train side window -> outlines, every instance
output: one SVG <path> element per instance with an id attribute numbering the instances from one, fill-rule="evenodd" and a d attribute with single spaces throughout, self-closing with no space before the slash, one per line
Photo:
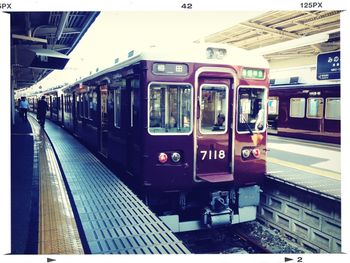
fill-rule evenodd
<path id="1" fill-rule="evenodd" d="M 95 118 L 97 107 L 97 92 L 94 90 L 89 91 L 91 92 L 85 93 L 84 99 L 84 114 L 85 118 L 92 120 Z"/>
<path id="2" fill-rule="evenodd" d="M 305 116 L 305 98 L 291 98 L 290 101 L 290 117 L 297 118 L 304 118 Z"/>
<path id="3" fill-rule="evenodd" d="M 63 95 L 63 102 L 62 103 L 64 104 L 62 104 L 64 112 L 67 112 L 67 99 L 65 95 Z"/>
<path id="4" fill-rule="evenodd" d="M 323 98 L 308 98 L 307 101 L 307 118 L 310 118 L 319 119 L 323 118 L 323 110 L 324 102 Z"/>
<path id="5" fill-rule="evenodd" d="M 80 118 L 81 118 L 85 117 L 83 115 L 83 94 L 81 94 L 77 96 L 78 104 L 79 114 Z"/>
<path id="6" fill-rule="evenodd" d="M 242 133 L 253 132 L 253 131 L 260 132 L 264 132 L 266 127 L 266 113 L 267 97 L 266 88 L 254 87 L 238 87 L 238 122 L 237 128 L 238 132 Z"/>
<path id="7" fill-rule="evenodd" d="M 223 134 L 227 132 L 228 100 L 228 87 L 225 85 L 211 85 L 205 84 L 200 87 L 201 100 L 200 105 L 201 116 L 200 121 L 200 132 L 203 134 Z"/>
<path id="8" fill-rule="evenodd" d="M 65 106 L 65 112 L 70 113 L 71 111 L 71 103 L 72 103 L 71 99 L 71 95 L 66 95 L 65 98 L 65 103 L 64 108 Z"/>
<path id="9" fill-rule="evenodd" d="M 268 114 L 271 115 L 278 115 L 279 107 L 279 98 L 277 97 L 269 97 L 268 104 Z"/>
<path id="10" fill-rule="evenodd" d="M 67 108 L 67 112 L 71 112 L 72 110 L 72 97 L 70 94 L 68 97 Z"/>
<path id="11" fill-rule="evenodd" d="M 325 119 L 336 120 L 340 120 L 341 115 L 341 111 L 340 98 L 326 98 L 326 104 L 325 115 Z"/>
<path id="12" fill-rule="evenodd" d="M 85 93 L 82 98 L 83 98 L 83 114 L 84 118 L 89 118 L 88 114 L 89 104 L 89 94 L 87 93 Z"/>
<path id="13" fill-rule="evenodd" d="M 118 88 L 114 90 L 114 127 L 119 128 L 121 127 L 121 88 Z"/>
<path id="14" fill-rule="evenodd" d="M 96 90 L 94 90 L 94 92 L 93 90 L 91 94 L 90 111 L 90 115 L 91 119 L 96 119 L 97 105 L 98 94 Z"/>
<path id="15" fill-rule="evenodd" d="M 148 105 L 148 130 L 150 134 L 160 135 L 163 134 L 190 134 L 192 127 L 192 87 L 188 84 L 173 84 L 153 83 L 149 86 L 148 95 L 149 100 Z"/>

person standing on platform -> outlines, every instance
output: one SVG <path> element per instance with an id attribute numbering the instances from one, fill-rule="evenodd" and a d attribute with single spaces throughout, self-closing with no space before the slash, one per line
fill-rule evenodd
<path id="1" fill-rule="evenodd" d="M 45 96 L 42 96 L 40 100 L 38 101 L 37 108 L 37 118 L 39 123 L 42 128 L 44 128 L 46 116 L 46 113 L 48 109 L 48 105 L 45 99 Z"/>
<path id="2" fill-rule="evenodd" d="M 19 109 L 20 115 L 22 118 L 23 122 L 27 122 L 27 113 L 29 108 L 29 104 L 27 100 L 26 101 L 26 97 L 21 97 L 21 100 L 19 104 Z"/>

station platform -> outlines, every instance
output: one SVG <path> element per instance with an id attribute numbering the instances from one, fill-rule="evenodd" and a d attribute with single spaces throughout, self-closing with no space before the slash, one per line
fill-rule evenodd
<path id="1" fill-rule="evenodd" d="M 57 125 L 47 120 L 45 130 L 41 129 L 34 117 L 29 115 L 27 122 L 22 121 L 16 113 L 16 119 L 11 131 L 11 181 L 12 212 L 12 254 L 158 254 L 186 254 L 190 252 L 163 223 L 158 217 L 154 215 L 130 189 L 94 155 L 71 135 Z M 269 136 L 268 146 L 268 178 L 340 201 L 340 148 L 337 146 Z"/>
<path id="2" fill-rule="evenodd" d="M 11 225 L 11 254 L 37 254 L 38 240 L 37 236 L 38 230 L 38 204 L 39 194 L 38 185 L 39 181 L 38 174 L 38 161 L 37 152 L 34 148 L 34 138 L 31 126 L 29 122 L 23 122 L 19 117 L 18 113 L 16 111 L 15 118 L 15 123 L 11 128 L 11 216 L 12 220 Z"/>
<path id="3" fill-rule="evenodd" d="M 292 185 L 298 188 L 324 196 L 335 200 L 340 201 L 341 197 L 340 147 L 339 145 L 316 142 L 280 137 L 269 135 L 267 147 L 269 151 L 267 159 L 268 163 L 268 178 Z"/>
<path id="4" fill-rule="evenodd" d="M 44 132 L 33 117 L 28 116 L 28 122 L 23 122 L 16 115 L 16 123 L 12 128 L 12 149 L 11 153 L 12 163 L 12 238 L 12 254 L 142 254 L 186 254 L 191 252 L 173 234 L 142 202 L 125 184 L 87 149 L 72 136 L 58 126 L 47 120 Z"/>

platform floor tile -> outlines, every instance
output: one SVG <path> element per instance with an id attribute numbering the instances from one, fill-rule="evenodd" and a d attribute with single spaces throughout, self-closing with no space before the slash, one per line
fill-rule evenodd
<path id="1" fill-rule="evenodd" d="M 175 236 L 163 223 L 158 217 L 154 215 L 142 201 L 112 172 L 99 160 L 82 145 L 72 136 L 61 128 L 49 122 L 46 124 L 46 131 L 54 147 L 62 168 L 75 204 L 86 239 L 91 253 L 102 254 L 110 253 L 123 254 L 181 254 L 190 253 L 188 249 Z"/>
<path id="2" fill-rule="evenodd" d="M 332 199 L 341 200 L 341 181 L 334 179 L 321 176 L 310 172 L 297 169 L 291 167 L 287 167 L 276 163 L 268 162 L 268 170 L 269 178 L 285 182 L 291 184 L 293 184 L 298 187 L 306 190 L 311 191 L 324 196 L 327 196 Z"/>
<path id="3" fill-rule="evenodd" d="M 82 254 L 84 253 L 78 230 L 62 176 L 54 151 L 49 140 L 34 118 L 28 117 L 30 124 L 31 124 L 35 140 L 38 146 L 39 180 L 39 215 L 38 254 Z"/>

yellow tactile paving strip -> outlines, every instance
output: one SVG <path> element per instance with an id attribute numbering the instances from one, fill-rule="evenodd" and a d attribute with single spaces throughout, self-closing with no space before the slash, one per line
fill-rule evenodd
<path id="1" fill-rule="evenodd" d="M 66 190 L 63 180 L 53 149 L 44 131 L 38 125 L 34 119 L 30 120 L 35 135 L 39 141 L 39 187 L 40 191 L 39 210 L 39 235 L 38 254 L 84 254 L 77 227 Z"/>

